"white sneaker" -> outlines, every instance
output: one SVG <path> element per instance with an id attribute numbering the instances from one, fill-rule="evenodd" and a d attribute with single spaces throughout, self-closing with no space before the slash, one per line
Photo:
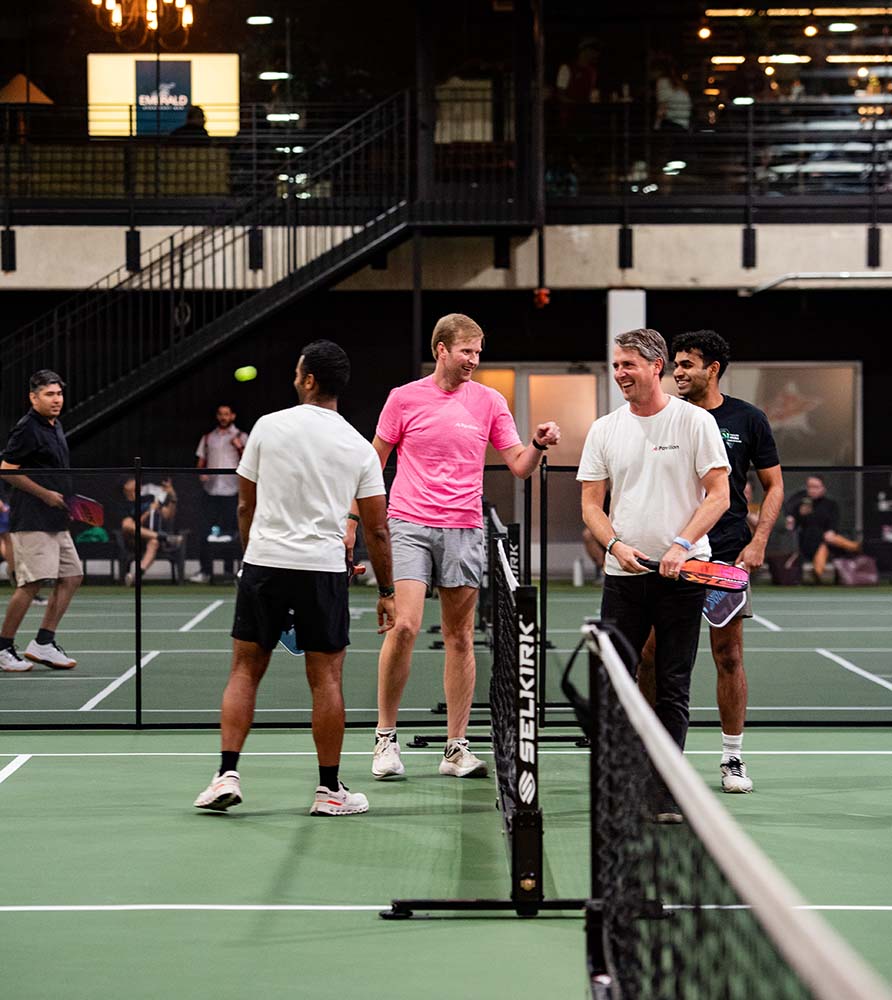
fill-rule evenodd
<path id="1" fill-rule="evenodd" d="M 487 772 L 486 764 L 470 751 L 467 739 L 455 739 L 448 742 L 439 765 L 439 774 L 460 777 L 485 776 Z"/>
<path id="2" fill-rule="evenodd" d="M 335 792 L 323 786 L 317 786 L 315 794 L 315 798 L 310 810 L 311 815 L 335 816 L 364 813 L 368 811 L 369 805 L 366 796 L 361 793 L 351 793 L 339 780 L 339 789 Z"/>
<path id="3" fill-rule="evenodd" d="M 26 672 L 32 670 L 32 663 L 20 657 L 14 645 L 0 651 L 0 670 L 8 672 Z"/>
<path id="4" fill-rule="evenodd" d="M 745 763 L 738 758 L 732 757 L 720 765 L 722 788 L 725 793 L 750 793 L 753 789 L 753 781 L 748 777 Z"/>
<path id="5" fill-rule="evenodd" d="M 196 799 L 194 803 L 195 807 L 219 811 L 223 811 L 242 802 L 240 786 L 240 778 L 237 771 L 228 771 L 222 774 L 216 773 L 211 783 Z"/>
<path id="6" fill-rule="evenodd" d="M 206 584 L 210 582 L 210 575 L 202 572 L 199 572 L 188 578 L 190 583 Z"/>
<path id="7" fill-rule="evenodd" d="M 69 656 L 60 645 L 54 641 L 44 644 L 39 644 L 35 638 L 27 646 L 24 655 L 27 660 L 47 666 L 53 669 L 72 669 L 77 665 L 77 661 Z"/>
<path id="8" fill-rule="evenodd" d="M 380 779 L 403 776 L 405 772 L 405 767 L 401 760 L 400 745 L 395 736 L 385 735 L 377 737 L 374 752 L 372 767 L 373 778 Z"/>

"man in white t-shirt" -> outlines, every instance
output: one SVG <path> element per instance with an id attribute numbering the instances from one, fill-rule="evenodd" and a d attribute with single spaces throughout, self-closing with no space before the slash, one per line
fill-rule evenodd
<path id="1" fill-rule="evenodd" d="M 222 474 L 204 474 L 199 477 L 204 490 L 202 510 L 204 520 L 200 548 L 200 571 L 189 579 L 191 583 L 210 583 L 214 554 L 213 543 L 208 540 L 215 535 L 235 536 L 237 529 L 237 515 L 238 485 L 237 476 Z M 203 469 L 222 469 L 235 468 L 239 462 L 247 440 L 247 434 L 235 425 L 236 413 L 229 404 L 220 404 L 216 411 L 217 426 L 202 436 L 195 451 L 197 467 Z M 223 567 L 228 573 L 232 568 L 231 555 Z"/>
<path id="2" fill-rule="evenodd" d="M 295 385 L 300 405 L 263 416 L 253 428 L 238 466 L 239 528 L 245 553 L 235 609 L 232 665 L 221 708 L 221 766 L 208 788 L 194 801 L 197 807 L 221 811 L 242 802 L 237 760 L 252 723 L 257 690 L 282 631 L 293 626 L 298 644 L 306 653 L 306 672 L 313 699 L 312 729 L 318 757 L 320 780 L 310 812 L 315 815 L 343 815 L 368 811 L 366 796 L 348 791 L 338 774 L 345 722 L 341 672 L 349 639 L 348 574 L 345 562 L 345 526 L 352 503 L 356 503 L 381 594 L 377 607 L 379 633 L 391 629 L 394 619 L 392 568 L 384 483 L 377 452 L 337 411 L 337 399 L 349 380 L 350 362 L 340 346 L 324 339 L 305 346 L 297 365 Z"/>
<path id="3" fill-rule="evenodd" d="M 704 588 L 678 579 L 680 568 L 687 558 L 709 559 L 708 533 L 729 506 L 728 457 L 717 423 L 708 413 L 664 392 L 660 379 L 669 362 L 665 340 L 655 330 L 643 329 L 621 334 L 615 341 L 612 372 L 627 404 L 593 422 L 584 446 L 577 477 L 582 483 L 582 511 L 585 524 L 606 551 L 605 578 L 601 610 L 601 620 L 613 623 L 634 649 L 634 659 L 627 665 L 633 673 L 651 628 L 655 635 L 656 700 L 655 711 L 673 740 L 683 749 L 688 726 L 690 680 L 698 645 Z M 639 557 L 660 561 L 659 573 L 649 573 L 638 561 Z M 602 509 L 609 489 L 611 498 L 609 515 Z"/>

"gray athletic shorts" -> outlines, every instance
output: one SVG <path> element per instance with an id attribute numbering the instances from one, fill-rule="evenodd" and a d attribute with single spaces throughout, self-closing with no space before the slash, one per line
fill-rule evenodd
<path id="1" fill-rule="evenodd" d="M 480 588 L 484 570 L 484 536 L 482 528 L 444 528 L 423 526 L 391 517 L 389 522 L 393 559 L 394 580 L 418 580 L 432 587 L 456 588 L 461 587 Z"/>

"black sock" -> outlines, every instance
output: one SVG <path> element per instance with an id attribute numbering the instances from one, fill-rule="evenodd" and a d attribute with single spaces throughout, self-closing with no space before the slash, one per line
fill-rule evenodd
<path id="1" fill-rule="evenodd" d="M 38 644 L 45 645 L 53 642 L 55 637 L 55 631 L 42 628 L 40 628 L 37 633 L 36 640 Z"/>
<path id="2" fill-rule="evenodd" d="M 14 644 L 14 638 L 7 638 L 0 635 L 0 651 L 12 648 Z"/>
<path id="3" fill-rule="evenodd" d="M 339 787 L 339 780 L 338 775 L 339 769 L 339 765 L 327 767 L 319 765 L 319 784 L 324 787 L 332 791 L 338 791 Z"/>
<path id="4" fill-rule="evenodd" d="M 237 771 L 238 761 L 240 753 L 235 751 L 224 751 L 221 752 L 221 763 L 219 773 L 222 774 L 228 771 Z"/>

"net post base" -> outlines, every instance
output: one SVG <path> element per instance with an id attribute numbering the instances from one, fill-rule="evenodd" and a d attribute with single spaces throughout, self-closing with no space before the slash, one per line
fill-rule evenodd
<path id="1" fill-rule="evenodd" d="M 566 898 L 558 899 L 536 900 L 527 902 L 507 899 L 417 899 L 393 900 L 390 910 L 381 911 L 379 915 L 384 919 L 422 919 L 428 911 L 475 912 L 490 911 L 515 911 L 519 917 L 534 917 L 541 911 L 557 911 L 562 910 L 583 911 L 587 904 L 587 899 Z M 419 916 L 415 911 L 423 911 Z"/>

